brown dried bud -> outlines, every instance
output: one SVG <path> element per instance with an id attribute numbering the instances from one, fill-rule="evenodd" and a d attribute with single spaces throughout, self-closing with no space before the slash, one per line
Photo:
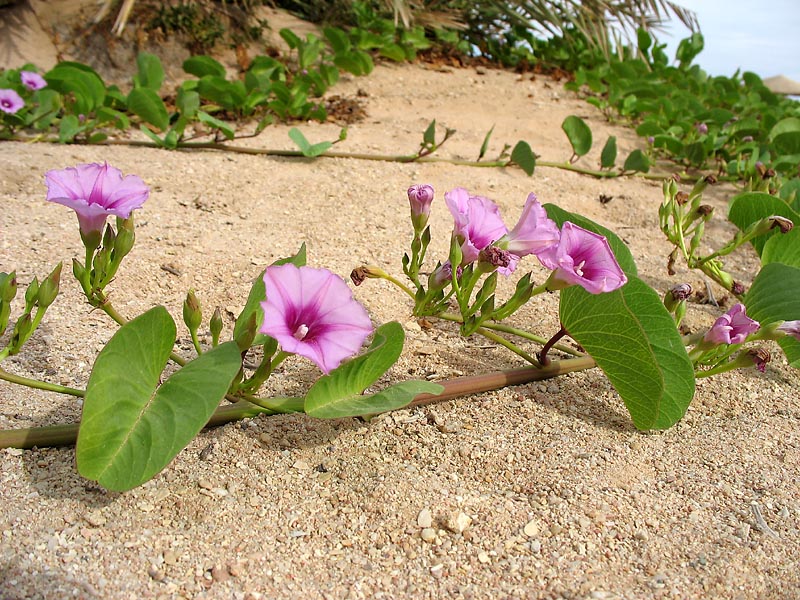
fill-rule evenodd
<path id="1" fill-rule="evenodd" d="M 711 185 L 715 185 L 717 182 L 717 177 L 712 174 L 708 174 L 704 179 L 707 184 Z"/>
<path id="2" fill-rule="evenodd" d="M 670 293 L 673 299 L 677 301 L 683 301 L 687 299 L 692 295 L 693 289 L 691 285 L 687 283 L 683 283 L 675 286 L 671 288 Z"/>
<path id="3" fill-rule="evenodd" d="M 512 262 L 512 256 L 510 252 L 495 246 L 489 246 L 480 251 L 479 256 L 479 262 L 486 263 L 492 267 L 498 267 L 507 268 Z"/>
<path id="4" fill-rule="evenodd" d="M 678 191 L 675 196 L 675 200 L 679 205 L 683 205 L 687 203 L 689 199 L 689 197 L 688 193 L 682 191 Z"/>
<path id="5" fill-rule="evenodd" d="M 762 373 L 764 373 L 766 369 L 766 364 L 770 362 L 771 358 L 770 352 L 764 347 L 758 347 L 758 348 L 749 350 L 748 355 L 752 360 L 757 369 Z"/>
<path id="6" fill-rule="evenodd" d="M 737 296 L 741 296 L 745 293 L 746 289 L 744 285 L 739 282 L 733 281 L 731 288 L 731 292 Z"/>
<path id="7" fill-rule="evenodd" d="M 368 276 L 365 267 L 359 267 L 351 271 L 350 278 L 355 286 L 360 286 Z"/>
<path id="8" fill-rule="evenodd" d="M 676 273 L 674 267 L 676 260 L 677 248 L 669 255 L 667 263 L 667 271 L 670 276 L 674 276 Z"/>
<path id="9" fill-rule="evenodd" d="M 673 173 L 670 178 L 677 183 L 680 183 L 681 179 L 680 175 L 677 173 Z"/>
<path id="10" fill-rule="evenodd" d="M 774 215 L 769 217 L 772 224 L 771 229 L 779 228 L 782 234 L 786 234 L 792 230 L 795 224 L 789 219 L 778 215 Z"/>
<path id="11" fill-rule="evenodd" d="M 702 216 L 708 216 L 712 214 L 714 209 L 715 208 L 709 205 L 700 205 L 697 209 L 698 214 Z"/>
<path id="12" fill-rule="evenodd" d="M 767 179 L 775 177 L 776 173 L 774 169 L 770 168 L 766 170 L 766 171 L 762 176 L 762 178 L 766 180 Z"/>

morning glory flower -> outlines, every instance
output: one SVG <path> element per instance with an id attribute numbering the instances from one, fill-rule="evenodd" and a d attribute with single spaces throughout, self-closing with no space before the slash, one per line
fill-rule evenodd
<path id="1" fill-rule="evenodd" d="M 555 222 L 548 218 L 546 211 L 538 201 L 536 194 L 530 193 L 524 206 L 522 214 L 518 222 L 512 230 L 498 242 L 498 246 L 509 251 L 516 256 L 521 257 L 531 254 L 537 254 L 557 244 L 560 238 L 560 232 Z"/>
<path id="2" fill-rule="evenodd" d="M 618 263 L 605 237 L 587 230 L 568 221 L 563 224 L 559 243 L 538 255 L 540 262 L 546 267 L 553 270 L 547 284 L 548 290 L 556 290 L 573 285 L 580 285 L 588 292 L 594 294 L 613 291 L 625 285 L 627 278 Z"/>
<path id="3" fill-rule="evenodd" d="M 21 96 L 13 89 L 0 89 L 0 110 L 9 114 L 14 114 L 20 110 L 25 104 Z"/>
<path id="4" fill-rule="evenodd" d="M 264 313 L 264 321 L 259 331 L 275 338 L 284 352 L 301 355 L 311 360 L 326 374 L 337 367 L 343 360 L 356 354 L 374 329 L 365 308 L 353 298 L 350 289 L 342 279 L 328 270 L 304 266 L 300 267 L 288 263 L 283 265 L 267 267 L 264 276 L 267 300 L 261 303 Z"/>
<path id="5" fill-rule="evenodd" d="M 445 201 L 455 221 L 454 234 L 461 240 L 462 264 L 468 264 L 478 259 L 481 250 L 503 237 L 508 231 L 501 218 L 498 206 L 489 199 L 478 196 L 470 196 L 465 188 L 456 188 L 445 194 Z"/>
<path id="6" fill-rule="evenodd" d="M 793 320 L 791 321 L 785 321 L 777 327 L 777 331 L 784 333 L 784 334 L 792 336 L 800 341 L 800 320 Z"/>
<path id="7" fill-rule="evenodd" d="M 407 192 L 410 205 L 412 222 L 416 231 L 422 231 L 427 223 L 429 217 L 431 204 L 434 198 L 434 190 L 432 186 L 427 184 L 417 184 L 410 187 Z"/>
<path id="8" fill-rule="evenodd" d="M 46 200 L 65 205 L 76 210 L 82 236 L 97 232 L 102 232 L 107 216 L 112 215 L 125 219 L 129 218 L 132 210 L 140 208 L 149 196 L 149 189 L 138 176 L 130 175 L 123 177 L 121 171 L 106 164 L 91 163 L 59 170 L 48 171 L 45 176 L 48 189 Z"/>
<path id="9" fill-rule="evenodd" d="M 38 73 L 29 71 L 20 71 L 20 78 L 23 85 L 29 90 L 34 91 L 44 88 L 47 84 L 46 80 L 40 75 Z"/>
<path id="10" fill-rule="evenodd" d="M 756 321 L 746 316 L 745 305 L 738 303 L 717 319 L 705 335 L 704 340 L 711 343 L 718 344 L 736 344 L 743 343 L 750 334 L 755 333 L 761 325 Z"/>

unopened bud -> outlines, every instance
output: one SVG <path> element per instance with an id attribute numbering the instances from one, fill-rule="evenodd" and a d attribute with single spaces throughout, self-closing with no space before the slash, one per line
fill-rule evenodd
<path id="1" fill-rule="evenodd" d="M 697 132 L 701 135 L 704 135 L 708 133 L 708 127 L 706 123 L 696 123 L 696 128 Z"/>
<path id="2" fill-rule="evenodd" d="M 60 278 L 62 267 L 62 263 L 59 263 L 43 282 L 40 284 L 37 296 L 37 302 L 40 308 L 47 308 L 55 299 L 59 291 Z"/>
<path id="3" fill-rule="evenodd" d="M 37 277 L 34 277 L 28 286 L 26 290 L 25 296 L 26 310 L 33 306 L 38 296 L 39 287 L 39 283 Z"/>
<path id="4" fill-rule="evenodd" d="M 410 205 L 412 222 L 416 232 L 421 232 L 428 220 L 431 205 L 434 198 L 434 190 L 432 186 L 427 184 L 418 184 L 410 187 L 407 192 Z"/>
<path id="5" fill-rule="evenodd" d="M 135 241 L 135 235 L 133 219 L 133 215 L 127 219 L 117 219 L 118 231 L 114 244 L 114 250 L 115 260 L 119 262 L 121 259 L 129 253 L 133 246 Z"/>
<path id="6" fill-rule="evenodd" d="M 202 321 L 202 313 L 200 304 L 193 290 L 190 289 L 183 304 L 183 320 L 190 332 L 196 332 Z"/>
<path id="7" fill-rule="evenodd" d="M 18 353 L 31 334 L 33 329 L 33 324 L 31 314 L 30 312 L 26 312 L 18 318 L 13 331 L 9 345 L 9 353 L 12 355 Z"/>
<path id="8" fill-rule="evenodd" d="M 755 169 L 759 176 L 763 178 L 766 176 L 767 170 L 767 168 L 762 161 L 757 161 L 755 164 Z"/>
<path id="9" fill-rule="evenodd" d="M 793 229 L 794 225 L 793 221 L 787 218 L 778 215 L 774 215 L 769 217 L 771 224 L 770 230 L 771 229 L 779 228 L 782 234 L 785 234 L 789 232 Z"/>
<path id="10" fill-rule="evenodd" d="M 10 303 L 15 298 L 18 288 L 18 284 L 15 271 L 13 271 L 9 274 L 0 274 L 0 302 Z"/>
<path id="11" fill-rule="evenodd" d="M 220 309 L 216 307 L 209 322 L 209 326 L 212 337 L 212 346 L 217 346 L 219 339 L 223 326 L 223 321 Z"/>

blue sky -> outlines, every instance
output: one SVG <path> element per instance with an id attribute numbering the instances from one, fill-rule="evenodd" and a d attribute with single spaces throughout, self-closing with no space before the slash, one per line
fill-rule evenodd
<path id="1" fill-rule="evenodd" d="M 737 67 L 754 72 L 765 78 L 775 75 L 784 75 L 800 82 L 800 0 L 768 0 L 764 3 L 751 0 L 677 0 L 678 4 L 696 13 L 705 39 L 705 48 L 695 61 L 711 75 L 732 75 Z M 666 32 L 659 34 L 660 41 L 668 43 L 668 56 L 673 57 L 678 41 L 689 34 L 680 22 L 674 21 Z"/>

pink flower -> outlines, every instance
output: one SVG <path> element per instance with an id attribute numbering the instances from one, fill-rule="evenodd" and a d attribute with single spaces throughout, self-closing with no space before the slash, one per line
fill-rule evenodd
<path id="1" fill-rule="evenodd" d="M 777 331 L 779 331 L 787 335 L 793 336 L 800 341 L 800 320 L 794 320 L 792 321 L 785 321 L 777 327 Z"/>
<path id="2" fill-rule="evenodd" d="M 521 257 L 531 254 L 538 254 L 543 251 L 558 244 L 560 237 L 559 229 L 555 222 L 548 218 L 545 210 L 539 202 L 535 194 L 531 192 L 527 199 L 521 216 L 517 224 L 504 238 L 499 241 L 498 245 L 515 255 Z"/>
<path id="3" fill-rule="evenodd" d="M 427 184 L 418 184 L 410 187 L 407 192 L 410 205 L 412 221 L 416 230 L 421 231 L 427 223 L 430 212 L 430 208 L 434 197 L 434 190 L 432 186 Z"/>
<path id="4" fill-rule="evenodd" d="M 463 257 L 462 264 L 468 264 L 478 259 L 480 251 L 505 235 L 508 231 L 500 215 L 499 209 L 495 203 L 486 198 L 478 196 L 472 196 L 463 188 L 456 188 L 445 194 L 445 201 L 455 221 L 454 234 L 462 240 L 461 247 Z"/>
<path id="5" fill-rule="evenodd" d="M 365 309 L 353 298 L 350 290 L 343 280 L 328 270 L 288 264 L 268 267 L 265 272 L 266 301 L 261 303 L 264 313 L 264 320 L 260 331 L 275 338 L 284 352 L 298 354 L 310 359 L 326 374 L 338 366 L 343 360 L 356 354 L 373 329 L 370 319 Z"/>
<path id="6" fill-rule="evenodd" d="M 553 271 L 548 281 L 548 289 L 555 290 L 574 285 L 580 285 L 588 292 L 594 294 L 613 291 L 625 285 L 627 278 L 618 263 L 605 237 L 587 230 L 567 221 L 562 226 L 560 239 L 558 244 L 542 252 L 538 256 L 542 264 Z"/>
<path id="7" fill-rule="evenodd" d="M 0 89 L 0 110 L 9 114 L 14 114 L 20 110 L 25 104 L 21 96 L 13 89 Z"/>
<path id="8" fill-rule="evenodd" d="M 37 73 L 29 71 L 20 71 L 20 78 L 23 85 L 31 91 L 35 91 L 43 88 L 47 86 L 47 82 L 42 76 Z"/>
<path id="9" fill-rule="evenodd" d="M 746 310 L 744 304 L 738 303 L 716 320 L 712 326 L 704 336 L 705 341 L 716 344 L 736 344 L 743 343 L 749 335 L 756 332 L 760 326 L 758 322 L 746 316 Z"/>
<path id="10" fill-rule="evenodd" d="M 76 211 L 82 236 L 94 232 L 101 232 L 107 217 L 113 215 L 126 219 L 130 216 L 131 211 L 141 207 L 149 195 L 149 189 L 139 177 L 134 175 L 123 176 L 119 170 L 105 163 L 102 165 L 94 163 L 80 165 L 60 170 L 50 170 L 45 176 L 48 189 L 46 200 L 69 206 Z"/>

